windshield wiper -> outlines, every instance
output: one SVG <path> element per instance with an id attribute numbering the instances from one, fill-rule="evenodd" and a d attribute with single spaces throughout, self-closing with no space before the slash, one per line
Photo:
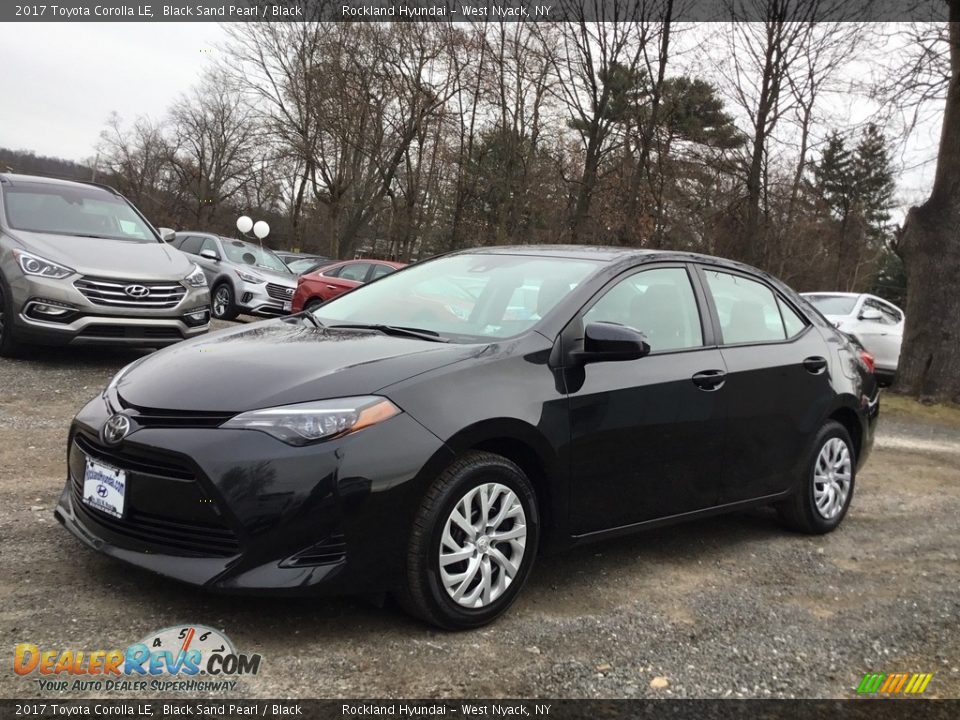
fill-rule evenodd
<path id="1" fill-rule="evenodd" d="M 448 343 L 449 341 L 433 331 L 425 329 L 379 324 L 343 324 L 339 325 L 326 326 L 329 328 L 338 329 L 366 329 L 375 330 L 388 335 L 411 337 L 434 342 Z"/>
<path id="2" fill-rule="evenodd" d="M 307 319 L 317 328 L 324 328 L 325 326 L 309 311 L 304 311 L 300 313 L 299 312 L 298 316 Z"/>

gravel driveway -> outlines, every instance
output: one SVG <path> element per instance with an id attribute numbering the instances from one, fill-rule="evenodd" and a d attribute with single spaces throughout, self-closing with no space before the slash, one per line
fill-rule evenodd
<path id="1" fill-rule="evenodd" d="M 241 680 L 236 694 L 252 697 L 818 697 L 849 698 L 865 671 L 935 672 L 926 695 L 958 698 L 960 689 L 960 423 L 929 422 L 911 414 L 883 413 L 875 453 L 859 478 L 852 511 L 839 531 L 824 537 L 797 536 L 779 529 L 771 512 L 758 511 L 664 529 L 541 560 L 512 612 L 490 628 L 447 635 L 412 621 L 390 604 L 383 608 L 357 598 L 316 601 L 232 598 L 209 595 L 120 565 L 85 548 L 55 522 L 52 511 L 64 481 L 65 435 L 73 413 L 140 351 L 43 350 L 18 360 L 0 360 L 0 623 L 5 670 L 0 673 L 0 697 L 41 697 L 36 681 L 11 673 L 12 645 L 28 641 L 45 648 L 104 649 L 125 647 L 153 630 L 190 621 L 223 629 L 240 650 L 263 655 L 261 674 Z"/>

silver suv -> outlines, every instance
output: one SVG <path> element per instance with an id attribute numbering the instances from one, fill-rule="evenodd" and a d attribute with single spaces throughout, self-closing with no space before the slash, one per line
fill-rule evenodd
<path id="1" fill-rule="evenodd" d="M 263 316 L 289 315 L 293 295 L 297 286 L 297 277 L 275 253 L 256 244 L 203 232 L 183 231 L 177 233 L 173 245 L 190 256 L 205 271 L 211 290 L 213 316 L 219 319 L 232 320 L 240 313 Z"/>
<path id="2" fill-rule="evenodd" d="M 21 343 L 60 344 L 112 344 L 159 347 L 208 331 L 210 297 L 205 275 L 197 265 L 165 242 L 175 236 L 171 230 L 156 230 L 119 192 L 104 186 L 13 174 L 0 175 L 0 355 L 13 354 Z"/>

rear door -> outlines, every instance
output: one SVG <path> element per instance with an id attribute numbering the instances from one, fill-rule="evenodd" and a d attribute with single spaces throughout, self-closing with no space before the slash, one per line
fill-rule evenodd
<path id="1" fill-rule="evenodd" d="M 711 325 L 701 321 L 702 298 L 686 264 L 644 267 L 616 278 L 565 328 L 560 338 L 565 348 L 582 345 L 584 327 L 591 322 L 612 322 L 630 326 L 646 334 L 652 352 L 648 356 L 634 361 L 592 363 L 570 373 L 567 379 L 571 428 L 571 525 L 577 536 L 712 507 L 718 502 L 724 441 L 725 398 L 723 358 L 713 342 Z"/>
<path id="2" fill-rule="evenodd" d="M 727 375 L 724 389 L 728 403 L 728 414 L 721 501 L 727 503 L 759 498 L 786 490 L 795 479 L 798 465 L 832 398 L 826 347 L 822 338 L 794 307 L 772 286 L 759 277 L 719 267 L 700 266 L 700 275 L 716 326 Z"/>

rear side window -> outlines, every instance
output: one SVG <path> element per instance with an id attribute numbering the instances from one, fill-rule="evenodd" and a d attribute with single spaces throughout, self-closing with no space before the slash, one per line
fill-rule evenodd
<path id="1" fill-rule="evenodd" d="M 688 274 L 684 268 L 657 268 L 637 273 L 613 285 L 584 316 L 584 325 L 593 322 L 614 322 L 631 327 L 641 332 L 646 336 L 652 352 L 675 350 L 702 346 L 703 342 L 699 312 Z"/>
<path id="2" fill-rule="evenodd" d="M 787 338 L 791 338 L 799 334 L 806 326 L 805 321 L 788 305 L 779 297 L 777 298 L 786 333 Z"/>
<path id="3" fill-rule="evenodd" d="M 396 269 L 388 265 L 376 264 L 371 277 L 371 281 L 383 276 L 389 274 Z"/>
<path id="4" fill-rule="evenodd" d="M 737 275 L 706 269 L 704 274 L 718 314 L 724 344 L 735 344 L 780 341 L 786 339 L 787 335 L 776 296 L 765 284 Z"/>

